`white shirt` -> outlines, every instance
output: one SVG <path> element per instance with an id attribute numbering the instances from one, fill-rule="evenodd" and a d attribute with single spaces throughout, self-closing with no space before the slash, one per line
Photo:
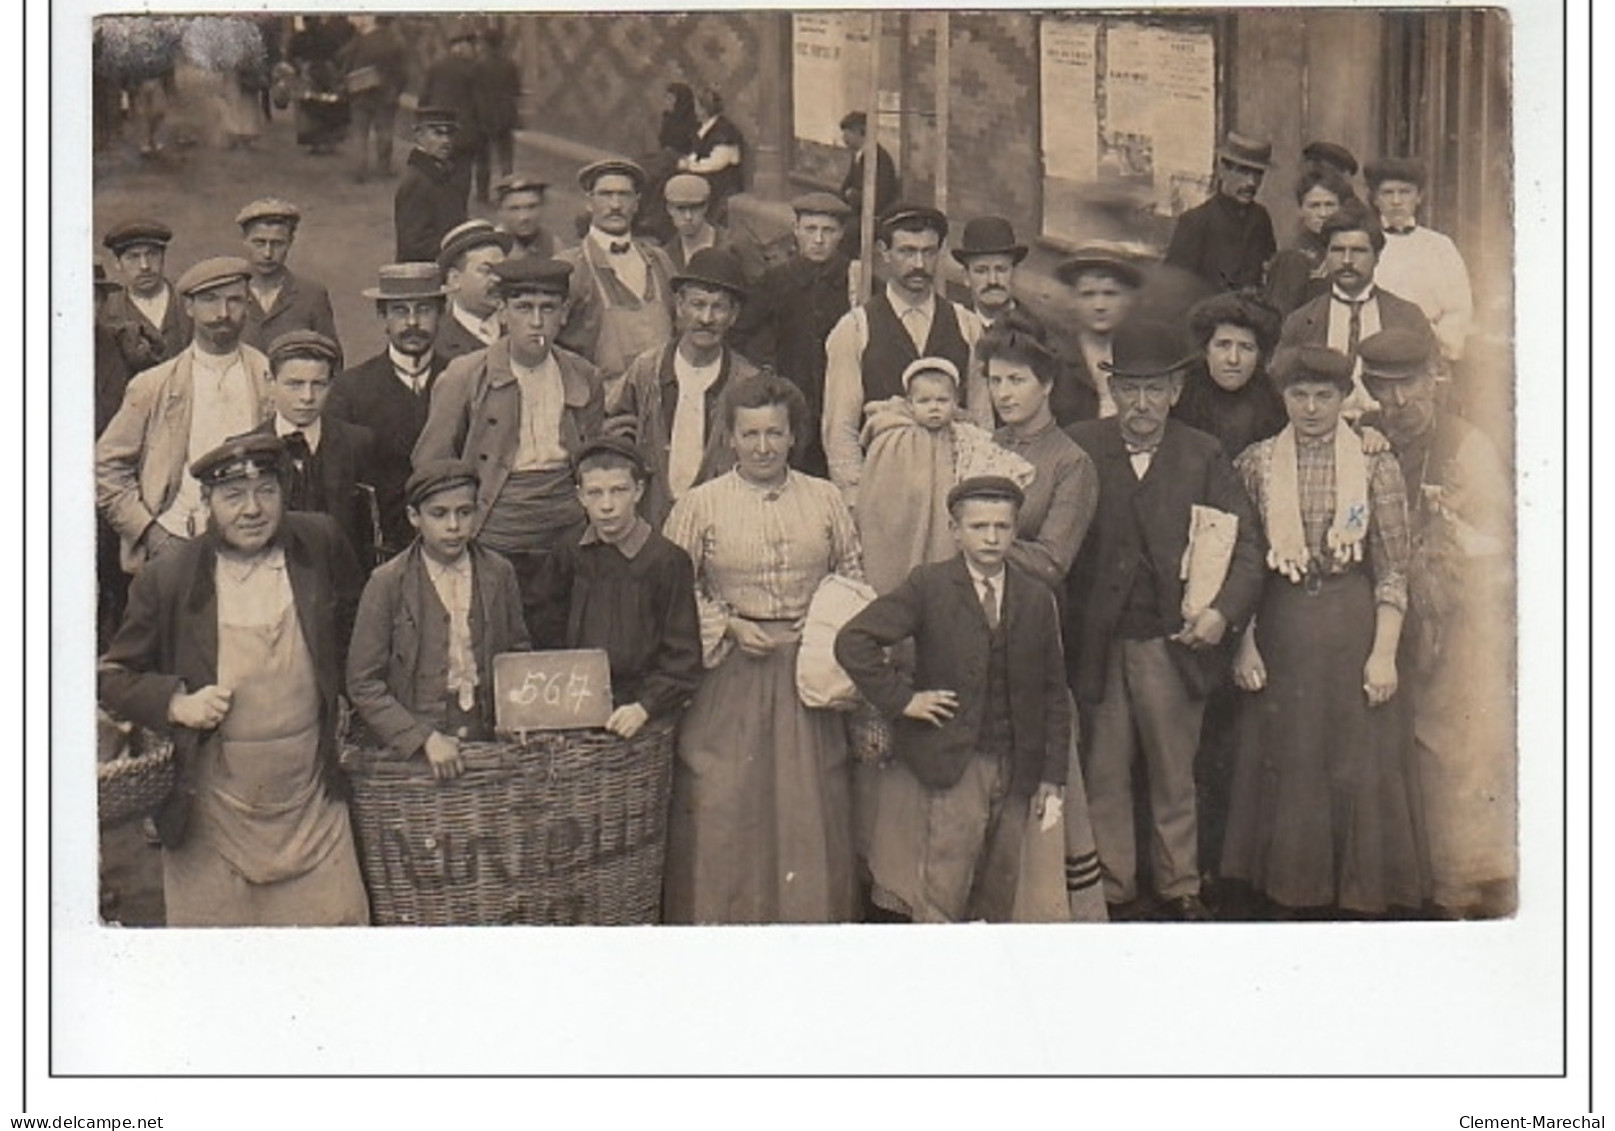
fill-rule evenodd
<path id="1" fill-rule="evenodd" d="M 1386 232 L 1386 244 L 1376 266 L 1375 281 L 1388 292 L 1417 304 L 1429 321 L 1440 345 L 1442 355 L 1449 360 L 1461 360 L 1473 315 L 1473 300 L 1466 264 L 1452 240 L 1444 234 L 1417 226 L 1407 233 Z"/>
<path id="2" fill-rule="evenodd" d="M 393 346 L 389 344 L 388 353 L 397 378 L 412 392 L 419 394 L 423 389 L 430 372 L 433 356 L 430 351 L 417 360 L 401 353 Z"/>
<path id="3" fill-rule="evenodd" d="M 479 681 L 469 622 L 473 582 L 473 572 L 469 553 L 463 553 L 457 561 L 448 565 L 442 564 L 423 552 L 422 560 L 429 578 L 440 600 L 449 614 L 448 665 L 446 690 L 457 694 L 461 710 L 469 711 L 475 706 L 475 691 Z"/>
<path id="4" fill-rule="evenodd" d="M 1007 570 L 1001 568 L 996 574 L 989 576 L 979 571 L 975 565 L 966 559 L 966 567 L 976 592 L 978 600 L 982 602 L 984 609 L 986 595 L 990 591 L 994 606 L 995 621 L 1002 623 L 1002 606 L 1004 595 L 1004 586 Z"/>
<path id="5" fill-rule="evenodd" d="M 284 439 L 296 432 L 302 432 L 311 454 L 317 452 L 322 432 L 320 417 L 308 426 L 299 426 L 288 420 L 277 411 L 274 425 L 276 435 Z"/>
<path id="6" fill-rule="evenodd" d="M 1079 334 L 1079 345 L 1098 396 L 1098 419 L 1114 417 L 1118 411 L 1109 387 L 1110 374 L 1102 366 L 1113 361 L 1112 341 L 1108 336 L 1102 340 L 1091 340 L 1087 335 Z"/>
<path id="7" fill-rule="evenodd" d="M 264 312 L 272 310 L 284 286 L 284 276 L 280 276 L 280 281 L 271 287 L 262 287 L 258 285 L 256 277 L 249 282 L 248 291 Z"/>
<path id="8" fill-rule="evenodd" d="M 680 235 L 679 239 L 685 263 L 688 264 L 689 260 L 699 250 L 716 247 L 718 234 L 716 228 L 709 223 L 703 226 L 702 232 L 693 242 Z"/>
<path id="9" fill-rule="evenodd" d="M 687 360 L 677 347 L 674 351 L 673 367 L 678 387 L 677 403 L 673 413 L 669 457 L 668 487 L 673 499 L 678 499 L 693 485 L 699 473 L 706 443 L 705 396 L 720 375 L 723 359 L 721 351 L 713 362 L 704 366 L 697 366 Z"/>
<path id="10" fill-rule="evenodd" d="M 1330 348 L 1346 354 L 1350 340 L 1351 299 L 1337 289 L 1331 289 L 1327 344 Z M 1361 379 L 1361 358 L 1355 358 L 1352 376 L 1353 390 L 1343 403 L 1342 412 L 1349 421 L 1354 421 L 1364 413 L 1378 407 L 1378 403 L 1371 397 Z M 1376 278 L 1356 300 L 1361 302 L 1359 322 L 1360 328 L 1358 344 L 1380 331 L 1381 325 L 1376 286 L 1379 278 L 1376 271 Z"/>
<path id="11" fill-rule="evenodd" d="M 522 416 L 517 450 L 511 471 L 549 470 L 566 465 L 569 457 L 559 435 L 564 406 L 564 392 L 559 366 L 552 352 L 547 354 L 539 366 L 532 368 L 519 365 L 512 357 L 510 364 L 519 386 Z"/>
<path id="12" fill-rule="evenodd" d="M 486 345 L 493 345 L 501 336 L 501 329 L 496 312 L 483 319 L 478 318 L 462 307 L 456 302 L 451 305 L 452 315 L 466 330 Z"/>
<path id="13" fill-rule="evenodd" d="M 172 298 L 172 292 L 166 281 L 155 296 L 148 298 L 140 296 L 131 290 L 127 291 L 127 296 L 132 305 L 156 327 L 161 328 Z"/>
<path id="14" fill-rule="evenodd" d="M 170 507 L 156 519 L 169 532 L 185 537 L 195 537 L 207 527 L 208 509 L 202 502 L 199 483 L 190 474 L 189 467 L 195 460 L 232 437 L 249 431 L 258 424 L 257 402 L 239 349 L 224 357 L 203 352 L 193 345 L 190 349 L 192 382 L 191 429 L 187 444 L 186 467 L 182 472 L 178 491 Z"/>
<path id="15" fill-rule="evenodd" d="M 591 225 L 589 236 L 603 255 L 618 278 L 633 295 L 644 297 L 649 280 L 649 266 L 644 256 L 633 242 L 630 233 L 614 236 Z M 613 251 L 613 245 L 626 246 L 624 251 Z"/>

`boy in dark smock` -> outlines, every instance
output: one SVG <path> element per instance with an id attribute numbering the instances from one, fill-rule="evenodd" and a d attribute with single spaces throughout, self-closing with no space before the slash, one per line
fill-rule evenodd
<path id="1" fill-rule="evenodd" d="M 614 709 L 605 727 L 623 738 L 632 738 L 649 720 L 679 713 L 688 703 L 703 673 L 699 619 L 694 597 L 694 569 L 687 553 L 652 528 L 636 510 L 651 472 L 636 448 L 625 440 L 606 436 L 584 445 L 575 461 L 578 497 L 589 518 L 588 528 L 566 557 L 571 594 L 567 633 L 568 648 L 604 648 L 609 658 Z"/>

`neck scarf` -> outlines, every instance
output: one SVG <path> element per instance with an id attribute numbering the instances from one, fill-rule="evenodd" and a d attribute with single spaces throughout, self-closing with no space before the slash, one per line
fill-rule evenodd
<path id="1" fill-rule="evenodd" d="M 1301 510 L 1297 441 L 1293 425 L 1287 425 L 1277 436 L 1271 451 L 1271 472 L 1263 519 L 1270 543 L 1268 566 L 1298 583 L 1313 561 L 1307 545 Z M 1349 427 L 1337 426 L 1333 440 L 1334 452 L 1335 512 L 1324 540 L 1324 552 L 1340 567 L 1360 560 L 1368 523 L 1368 469 L 1359 438 Z"/>

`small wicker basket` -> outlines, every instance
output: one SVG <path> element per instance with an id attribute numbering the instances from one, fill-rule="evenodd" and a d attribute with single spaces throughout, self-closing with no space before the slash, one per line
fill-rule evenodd
<path id="1" fill-rule="evenodd" d="M 601 730 L 567 730 L 530 735 L 525 742 L 463 743 L 464 773 L 451 781 L 435 781 L 424 758 L 401 760 L 387 752 L 348 746 L 343 758 L 353 790 L 351 811 L 375 925 L 593 924 L 602 925 L 651 924 L 659 917 L 673 762 L 673 723 L 666 720 L 651 723 L 630 741 Z"/>
<path id="2" fill-rule="evenodd" d="M 126 754 L 97 764 L 99 825 L 108 827 L 133 818 L 152 814 L 172 790 L 175 779 L 174 746 L 170 739 L 136 727 L 130 736 Z"/>

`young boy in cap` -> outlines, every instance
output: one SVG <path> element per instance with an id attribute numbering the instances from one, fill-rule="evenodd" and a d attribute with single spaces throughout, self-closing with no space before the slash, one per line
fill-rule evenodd
<path id="1" fill-rule="evenodd" d="M 403 758 L 423 755 L 438 779 L 457 777 L 463 770 L 459 742 L 491 738 L 494 719 L 493 656 L 529 648 L 516 573 L 509 562 L 474 539 L 478 479 L 475 468 L 462 460 L 444 459 L 421 464 L 406 482 L 406 514 L 418 537 L 408 549 L 377 568 L 363 591 L 348 657 L 347 689 L 350 700 L 374 738 Z"/>
<path id="2" fill-rule="evenodd" d="M 191 324 L 177 293 L 164 274 L 166 249 L 173 231 L 163 223 L 145 218 L 116 224 L 101 240 L 116 260 L 124 290 L 109 296 L 97 319 L 117 332 L 126 360 L 135 373 L 179 354 L 191 342 Z"/>
<path id="3" fill-rule="evenodd" d="M 548 183 L 536 177 L 519 174 L 510 174 L 501 177 L 495 184 L 499 229 L 511 235 L 512 243 L 506 258 L 533 257 L 539 259 L 550 259 L 556 251 L 555 240 L 543 225 L 541 219 Z"/>
<path id="4" fill-rule="evenodd" d="M 662 245 L 677 271 L 684 271 L 694 253 L 707 248 L 728 249 L 728 236 L 712 224 L 707 213 L 712 191 L 710 182 L 704 177 L 691 173 L 679 173 L 670 178 L 664 187 L 664 198 L 674 234 Z"/>
<path id="5" fill-rule="evenodd" d="M 571 588 L 566 643 L 567 648 L 603 648 L 609 656 L 614 709 L 605 727 L 622 738 L 633 738 L 649 720 L 672 716 L 686 707 L 704 671 L 693 567 L 687 553 L 660 534 L 639 514 L 638 505 L 652 473 L 634 445 L 612 436 L 586 442 L 574 459 L 578 498 L 588 518 L 588 528 L 566 554 L 566 574 Z"/>
<path id="6" fill-rule="evenodd" d="M 290 202 L 271 197 L 253 201 L 241 209 L 235 218 L 243 233 L 243 243 L 254 273 L 249 281 L 246 325 L 242 336 L 244 342 L 266 352 L 270 342 L 282 334 L 299 329 L 313 330 L 334 341 L 337 337 L 334 316 L 327 289 L 320 283 L 294 274 L 285 264 L 300 221 L 300 209 Z"/>
<path id="7" fill-rule="evenodd" d="M 917 567 L 897 588 L 870 604 L 843 627 L 836 640 L 835 656 L 868 700 L 893 723 L 894 764 L 884 772 L 870 861 L 876 905 L 919 922 L 950 922 L 972 917 L 1005 922 L 1014 917 L 1020 848 L 1030 820 L 1046 820 L 1063 795 L 1072 728 L 1071 700 L 1065 682 L 1059 619 L 1053 594 L 1042 582 L 1006 562 L 1024 493 L 1011 479 L 978 476 L 955 485 L 948 499 L 957 557 Z M 912 638 L 917 665 L 911 675 L 890 662 L 886 648 Z"/>
<path id="8" fill-rule="evenodd" d="M 1216 290 L 1239 290 L 1262 285 L 1265 266 L 1277 250 L 1271 216 L 1255 198 L 1271 162 L 1272 144 L 1230 131 L 1217 151 L 1214 192 L 1205 202 L 1183 213 L 1177 220 L 1164 262 L 1195 274 Z"/>
<path id="9" fill-rule="evenodd" d="M 451 109 L 423 104 L 416 112 L 413 147 L 395 193 L 394 212 L 397 262 L 436 261 L 444 235 L 468 218 L 465 186 L 456 177 L 452 159 L 460 115 Z"/>
<path id="10" fill-rule="evenodd" d="M 1473 314 L 1473 301 L 1466 263 L 1450 237 L 1418 224 L 1417 217 L 1426 181 L 1424 164 L 1412 158 L 1386 158 L 1368 164 L 1363 172 L 1373 206 L 1377 209 L 1386 240 L 1376 271 L 1377 284 L 1420 306 L 1439 342 L 1441 356 L 1449 362 L 1461 361 Z"/>

